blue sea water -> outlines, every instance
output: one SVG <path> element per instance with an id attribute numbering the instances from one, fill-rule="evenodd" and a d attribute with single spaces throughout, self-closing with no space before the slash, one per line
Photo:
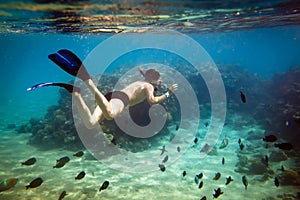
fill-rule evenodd
<path id="1" fill-rule="evenodd" d="M 95 1 L 60 1 L 54 4 L 46 0 L 38 0 L 26 2 L 10 1 L 0 3 L 0 50 L 1 64 L 0 83 L 1 97 L 0 112 L 0 199 L 57 199 L 60 193 L 65 190 L 69 193 L 64 199 L 199 199 L 204 196 L 211 200 L 217 188 L 221 188 L 224 193 L 218 198 L 223 199 L 299 199 L 300 170 L 299 147 L 299 130 L 300 112 L 299 97 L 300 85 L 298 76 L 300 64 L 299 50 L 300 46 L 299 5 L 298 1 L 213 1 L 135 1 L 99 3 Z M 183 111 L 176 108 L 167 113 L 168 125 L 161 133 L 147 141 L 123 136 L 112 127 L 106 127 L 105 138 L 113 138 L 121 152 L 105 151 L 106 143 L 98 143 L 96 155 L 93 151 L 94 146 L 78 146 L 81 128 L 75 129 L 70 116 L 69 95 L 56 87 L 45 87 L 30 92 L 26 89 L 38 83 L 49 82 L 68 82 L 75 79 L 55 65 L 47 56 L 61 49 L 68 49 L 76 53 L 80 59 L 85 60 L 101 44 L 119 34 L 124 34 L 124 44 L 132 39 L 132 35 L 125 33 L 143 34 L 153 28 L 174 30 L 184 34 L 201 45 L 217 66 L 225 84 L 226 100 L 216 106 L 226 107 L 226 117 L 224 125 L 221 118 L 215 117 L 222 122 L 222 130 L 213 137 L 207 137 L 210 128 L 216 128 L 211 124 L 215 116 L 211 117 L 213 103 L 209 103 L 207 91 L 203 89 L 203 81 L 196 73 L 190 74 L 190 66 L 183 59 L 162 50 L 144 49 L 130 52 L 115 59 L 105 71 L 111 75 L 132 70 L 140 76 L 135 68 L 146 63 L 159 63 L 176 71 L 185 72 L 197 96 L 201 118 L 184 120 L 180 125 L 178 117 Z M 293 143 L 293 150 L 280 149 L 261 139 L 266 136 L 275 134 L 277 138 L 276 143 Z M 40 187 L 25 190 L 25 186 L 36 177 L 42 177 L 44 182 Z M 15 177 L 19 179 L 18 183 L 8 190 L 2 192 L 4 181 Z M 68 156 L 72 159 L 61 169 L 55 169 L 56 160 L 64 156 Z M 19 165 L 30 157 L 35 157 L 38 162 L 31 166 Z M 96 72 L 93 67 L 93 75 L 105 68 L 99 55 Z M 107 190 L 99 192 L 99 187 L 107 180 L 111 181 Z M 82 180 L 73 180 L 80 171 L 85 171 L 86 175 Z M 75 150 L 84 150 L 84 156 L 79 158 L 73 156 Z M 227 176 L 232 176 L 234 180 L 230 185 L 224 185 Z M 97 138 L 91 134 L 86 137 L 93 145 Z M 111 52 L 118 50 L 118 46 L 107 47 L 104 51 Z M 173 103 L 171 99 L 161 103 L 167 107 Z M 249 184 L 246 190 L 243 176 L 247 176 Z M 189 103 L 193 96 L 189 94 L 183 98 Z M 218 171 L 222 174 L 218 181 L 213 178 Z M 279 186 L 275 185 L 275 177 L 279 177 Z M 163 84 L 172 84 L 180 79 L 176 79 Z M 171 44 L 180 48 L 178 40 Z M 204 172 L 204 177 L 200 180 L 197 175 Z M 198 185 L 201 180 L 205 185 L 200 189 Z M 211 79 L 206 82 L 218 83 L 218 80 Z M 214 139 L 216 143 L 211 147 L 209 141 Z M 220 88 L 210 91 L 211 96 Z M 104 158 L 97 161 L 97 155 Z M 184 137 L 175 138 L 183 133 Z M 188 45 L 181 49 L 189 49 Z M 100 80 L 98 84 L 106 84 Z M 123 148 L 130 151 L 124 153 Z M 242 93 L 246 95 L 243 100 Z M 79 122 L 75 116 L 74 121 Z M 163 71 L 163 75 L 169 74 Z"/>
<path id="2" fill-rule="evenodd" d="M 1 48 L 2 73 L 1 74 L 1 112 L 2 124 L 17 123 L 24 122 L 32 117 L 43 117 L 48 106 L 55 104 L 58 98 L 57 88 L 46 88 L 43 90 L 31 92 L 25 91 L 28 87 L 41 82 L 49 82 L 58 81 L 67 82 L 73 78 L 53 64 L 47 57 L 47 55 L 60 49 L 65 48 L 69 49 L 75 52 L 79 57 L 83 59 L 98 45 L 111 36 L 103 35 L 96 36 L 90 35 L 75 35 L 35 33 L 29 34 L 13 34 L 2 33 L 0 38 Z M 284 72 L 293 67 L 299 66 L 300 62 L 300 58 L 298 55 L 298 50 L 300 46 L 300 30 L 299 26 L 290 26 L 288 27 L 263 28 L 221 33 L 223 32 L 188 35 L 199 43 L 219 66 L 226 65 L 236 65 L 240 68 L 246 69 L 251 73 L 266 79 L 271 78 L 274 74 Z M 135 66 L 139 63 L 146 62 L 153 59 L 147 55 L 140 55 L 138 61 L 135 56 L 130 59 L 125 60 L 121 58 L 113 63 L 110 67 L 111 70 L 121 65 L 130 65 Z"/>

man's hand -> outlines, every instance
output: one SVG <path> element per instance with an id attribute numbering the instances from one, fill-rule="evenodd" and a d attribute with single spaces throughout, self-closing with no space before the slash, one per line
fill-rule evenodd
<path id="1" fill-rule="evenodd" d="M 178 88 L 178 84 L 174 84 L 168 89 L 168 93 L 171 94 Z"/>

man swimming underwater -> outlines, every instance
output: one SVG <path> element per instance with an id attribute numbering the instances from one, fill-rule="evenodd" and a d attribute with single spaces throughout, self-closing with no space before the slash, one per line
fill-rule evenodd
<path id="1" fill-rule="evenodd" d="M 150 69 L 143 73 L 140 67 L 139 70 L 145 78 L 144 80 L 133 82 L 120 91 L 116 91 L 110 92 L 105 95 L 102 94 L 94 83 L 82 62 L 75 54 L 68 50 L 64 49 L 48 56 L 51 60 L 68 73 L 81 79 L 95 96 L 97 105 L 92 114 L 80 93 L 80 88 L 67 83 L 56 83 L 52 82 L 48 83 L 41 83 L 33 86 L 27 89 L 29 91 L 46 86 L 57 86 L 65 88 L 70 93 L 73 95 L 80 115 L 86 127 L 90 129 L 94 128 L 98 123 L 105 119 L 110 120 L 114 119 L 119 114 L 128 106 L 133 106 L 146 100 L 151 104 L 156 104 L 166 99 L 177 89 L 178 85 L 174 84 L 169 88 L 167 92 L 160 96 L 155 97 L 153 93 L 155 88 L 159 83 L 160 73 L 153 69 Z"/>

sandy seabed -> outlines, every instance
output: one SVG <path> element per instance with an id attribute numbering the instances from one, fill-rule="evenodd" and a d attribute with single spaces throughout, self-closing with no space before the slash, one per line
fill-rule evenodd
<path id="1" fill-rule="evenodd" d="M 249 182 L 247 191 L 242 182 L 242 174 L 235 171 L 238 160 L 237 154 L 240 150 L 237 142 L 239 138 L 245 138 L 249 132 L 262 132 L 258 126 L 244 126 L 237 131 L 230 127 L 225 125 L 223 132 L 229 140 L 228 146 L 222 150 L 218 148 L 224 136 L 221 136 L 217 144 L 217 155 L 209 155 L 201 159 L 199 157 L 200 145 L 192 143 L 194 138 L 191 138 L 191 145 L 181 157 L 173 163 L 170 161 L 166 162 L 166 172 L 160 171 L 158 167 L 156 171 L 137 173 L 126 172 L 112 169 L 101 162 L 90 158 L 91 157 L 87 150 L 84 150 L 85 154 L 81 158 L 73 157 L 74 152 L 62 149 L 55 149 L 44 151 L 39 150 L 33 146 L 26 144 L 31 134 L 17 134 L 13 131 L 2 130 L 0 136 L 0 153 L 1 157 L 0 166 L 0 175 L 1 181 L 11 178 L 18 178 L 19 180 L 15 187 L 0 193 L 0 199 L 11 200 L 21 200 L 58 199 L 62 191 L 66 190 L 67 196 L 63 199 L 105 199 L 114 200 L 123 199 L 139 200 L 144 199 L 149 200 L 200 199 L 205 196 L 209 199 L 213 199 L 214 189 L 220 188 L 224 193 L 217 199 L 281 199 L 279 195 L 289 194 L 296 195 L 299 190 L 297 187 L 289 186 L 282 186 L 276 187 L 274 184 L 274 177 L 264 181 L 259 180 L 262 175 L 246 175 Z M 26 190 L 25 186 L 37 177 L 41 177 L 44 181 L 40 187 Z M 56 160 L 65 156 L 69 156 L 71 160 L 62 168 L 58 169 L 52 167 L 56 164 Z M 203 178 L 198 182 L 203 181 L 203 186 L 200 190 L 194 180 L 195 175 L 202 172 L 204 174 Z M 32 157 L 36 157 L 37 161 L 33 166 L 22 166 L 21 163 Z M 274 170 L 275 176 L 282 163 L 270 163 L 270 168 Z M 106 179 L 110 182 L 109 187 L 105 190 L 99 192 L 99 188 Z M 86 171 L 86 176 L 80 180 L 75 180 L 75 178 L 81 171 Z M 263 145 L 257 144 L 256 150 L 262 152 L 266 151 Z M 221 172 L 221 178 L 218 180 L 212 180 L 217 172 Z M 228 176 L 232 177 L 234 181 L 227 185 L 225 183 Z M 149 149 L 149 152 L 154 151 L 160 154 L 160 149 Z M 244 150 L 247 155 L 247 146 L 250 142 L 245 141 L 246 145 Z M 286 167 L 293 162 L 289 160 L 285 162 Z M 225 159 L 225 165 L 221 163 L 223 156 Z M 186 171 L 187 176 L 183 177 L 182 172 Z M 163 159 L 167 152 L 160 157 Z"/>

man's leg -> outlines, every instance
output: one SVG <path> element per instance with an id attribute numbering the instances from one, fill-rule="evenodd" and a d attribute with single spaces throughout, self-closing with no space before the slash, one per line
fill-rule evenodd
<path id="1" fill-rule="evenodd" d="M 90 110 L 84 101 L 80 93 L 78 92 L 74 92 L 72 93 L 75 100 L 76 105 L 79 113 L 84 123 L 87 128 L 91 129 L 95 127 L 97 123 L 101 122 L 104 118 L 104 116 L 99 106 L 96 107 L 92 115 L 90 111 Z"/>
<path id="2" fill-rule="evenodd" d="M 124 108 L 124 106 L 123 102 L 119 99 L 111 99 L 109 102 L 106 98 L 98 89 L 91 79 L 87 79 L 89 80 L 83 81 L 85 82 L 87 86 L 95 96 L 96 101 L 102 112 L 102 113 L 106 119 L 110 120 L 115 118 L 118 114 L 122 112 Z"/>

